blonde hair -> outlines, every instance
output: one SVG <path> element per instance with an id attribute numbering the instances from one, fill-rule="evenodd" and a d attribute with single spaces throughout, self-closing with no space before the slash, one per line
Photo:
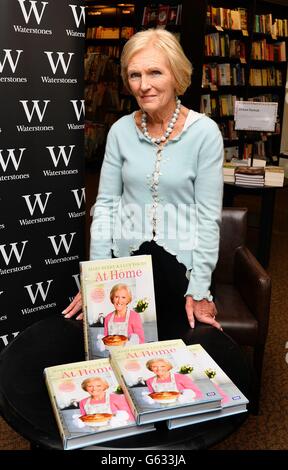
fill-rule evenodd
<path id="1" fill-rule="evenodd" d="M 110 292 L 110 300 L 112 304 L 116 291 L 121 289 L 125 289 L 128 295 L 128 302 L 129 304 L 132 300 L 132 294 L 130 289 L 127 285 L 123 283 L 120 283 L 113 286 Z"/>
<path id="2" fill-rule="evenodd" d="M 128 65 L 133 55 L 143 50 L 150 45 L 160 50 L 167 59 L 174 77 L 176 86 L 175 91 L 177 95 L 183 95 L 186 90 L 191 83 L 192 65 L 184 53 L 182 48 L 179 42 L 173 34 L 166 30 L 160 29 L 147 29 L 149 30 L 139 32 L 134 35 L 126 42 L 121 55 L 121 75 L 124 83 L 128 90 L 131 92 L 128 79 Z"/>
<path id="3" fill-rule="evenodd" d="M 146 366 L 150 371 L 152 371 L 151 366 L 156 362 L 162 362 L 168 366 L 170 371 L 173 367 L 171 363 L 167 360 L 162 358 L 154 358 L 156 359 L 151 359 L 147 361 Z"/>
<path id="4" fill-rule="evenodd" d="M 91 377 L 84 380 L 81 384 L 82 389 L 86 391 L 87 391 L 87 385 L 91 382 L 97 381 L 101 383 L 103 385 L 103 389 L 106 390 L 110 387 L 109 386 L 108 382 L 104 379 L 100 377 L 96 376 L 95 377 Z"/>

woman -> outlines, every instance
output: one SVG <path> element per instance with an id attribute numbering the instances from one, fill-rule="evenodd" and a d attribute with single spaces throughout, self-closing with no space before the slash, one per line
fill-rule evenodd
<path id="1" fill-rule="evenodd" d="M 201 391 L 193 382 L 190 377 L 184 374 L 170 372 L 172 369 L 172 364 L 165 359 L 152 359 L 146 362 L 146 367 L 156 375 L 146 380 L 146 382 L 149 392 L 176 391 L 182 392 L 185 390 L 192 390 L 193 394 L 193 398 L 203 398 L 203 395 Z"/>
<path id="2" fill-rule="evenodd" d="M 79 403 L 80 412 L 82 416 L 101 413 L 107 413 L 115 415 L 120 412 L 125 412 L 126 420 L 134 420 L 133 416 L 124 396 L 117 394 L 108 392 L 109 386 L 108 382 L 103 378 L 95 376 L 84 380 L 81 385 L 82 389 L 86 391 L 90 396 L 81 400 Z"/>
<path id="3" fill-rule="evenodd" d="M 188 109 L 182 105 L 177 96 L 182 95 L 190 84 L 192 67 L 175 37 L 166 30 L 153 29 L 136 33 L 125 45 L 121 58 L 121 72 L 124 83 L 136 99 L 140 109 L 130 115 L 122 117 L 111 128 L 108 136 L 105 156 L 102 168 L 98 196 L 96 201 L 91 229 L 91 240 L 90 255 L 91 259 L 144 254 L 152 255 L 159 339 L 175 338 L 175 326 L 184 322 L 185 311 L 190 327 L 194 328 L 195 318 L 199 321 L 221 328 L 220 324 L 215 320 L 216 311 L 210 291 L 211 276 L 217 262 L 219 242 L 219 225 L 221 216 L 223 181 L 222 177 L 223 143 L 222 136 L 215 122 L 206 116 Z M 66 317 L 70 317 L 81 310 L 82 301 L 79 293 L 64 312 Z"/>
<path id="4" fill-rule="evenodd" d="M 110 298 L 111 302 L 114 306 L 115 310 L 107 315 L 104 322 L 104 336 L 111 335 L 124 335 L 131 341 L 133 337 L 133 344 L 145 343 L 144 332 L 140 315 L 132 309 L 128 309 L 128 304 L 132 301 L 132 296 L 129 287 L 125 284 L 117 284 L 112 287 L 110 294 Z"/>

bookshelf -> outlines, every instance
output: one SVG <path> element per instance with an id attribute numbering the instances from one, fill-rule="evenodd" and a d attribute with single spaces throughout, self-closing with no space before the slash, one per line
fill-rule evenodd
<path id="1" fill-rule="evenodd" d="M 94 128 L 98 126 L 98 139 L 103 150 L 99 153 L 99 163 L 101 164 L 105 137 L 110 126 L 117 118 L 134 110 L 136 106 L 135 101 L 124 92 L 120 78 L 119 57 L 124 43 L 132 32 L 152 27 L 164 27 L 178 36 L 185 53 L 193 65 L 192 83 L 182 99 L 184 105 L 197 111 L 205 112 L 216 121 L 224 137 L 225 152 L 228 159 L 237 154 L 241 158 L 247 159 L 251 153 L 252 145 L 248 135 L 234 130 L 233 106 L 235 99 L 271 101 L 278 101 L 278 114 L 275 132 L 258 133 L 258 137 L 255 143 L 256 155 L 266 159 L 269 164 L 278 164 L 280 152 L 282 125 L 284 112 L 288 41 L 287 21 L 288 17 L 288 0 L 169 0 L 155 1 L 139 0 L 123 4 L 105 1 L 101 3 L 87 0 L 87 54 L 103 54 L 108 57 L 107 64 L 109 70 L 106 91 L 106 95 L 110 93 L 110 101 L 103 103 L 103 107 L 95 106 L 95 86 L 98 85 L 98 99 L 101 87 L 95 78 L 91 79 L 91 68 L 86 79 L 86 100 L 87 118 Z M 101 64 L 95 62 L 95 69 L 101 68 Z M 94 140 L 92 129 L 90 143 Z M 130 14 L 122 13 L 130 8 Z"/>
<path id="2" fill-rule="evenodd" d="M 207 12 L 204 35 L 204 60 L 202 66 L 202 79 L 200 95 L 200 111 L 205 112 L 217 122 L 224 138 L 225 154 L 228 161 L 232 155 L 247 160 L 252 154 L 252 142 L 257 156 L 264 159 L 270 164 L 277 164 L 279 159 L 285 90 L 286 72 L 288 2 L 280 3 L 256 0 L 249 2 L 242 0 L 216 0 L 206 3 Z M 278 113 L 276 126 L 274 132 L 259 132 L 255 135 L 234 131 L 234 119 L 233 115 L 234 101 L 239 99 L 257 101 L 278 101 Z"/>

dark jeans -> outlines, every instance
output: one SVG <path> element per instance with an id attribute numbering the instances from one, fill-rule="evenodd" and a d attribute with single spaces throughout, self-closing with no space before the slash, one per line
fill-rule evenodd
<path id="1" fill-rule="evenodd" d="M 143 243 L 137 251 L 133 252 L 133 255 L 141 255 L 148 254 L 152 256 L 154 284 L 156 307 L 158 332 L 159 340 L 174 339 L 179 338 L 184 325 L 185 330 L 189 328 L 189 324 L 186 316 L 185 305 L 185 299 L 184 295 L 187 289 L 188 283 L 186 276 L 186 267 L 178 262 L 175 256 L 168 253 L 163 248 L 159 246 L 153 241 Z"/>

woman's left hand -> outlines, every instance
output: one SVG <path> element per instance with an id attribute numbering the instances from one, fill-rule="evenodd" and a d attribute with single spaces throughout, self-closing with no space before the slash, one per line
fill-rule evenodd
<path id="1" fill-rule="evenodd" d="M 199 301 L 194 300 L 192 296 L 186 295 L 186 303 L 185 307 L 188 321 L 192 329 L 195 327 L 195 318 L 200 322 L 208 324 L 222 330 L 221 324 L 217 322 L 215 318 L 217 314 L 216 306 L 213 301 L 208 301 L 207 299 L 203 299 Z"/>

